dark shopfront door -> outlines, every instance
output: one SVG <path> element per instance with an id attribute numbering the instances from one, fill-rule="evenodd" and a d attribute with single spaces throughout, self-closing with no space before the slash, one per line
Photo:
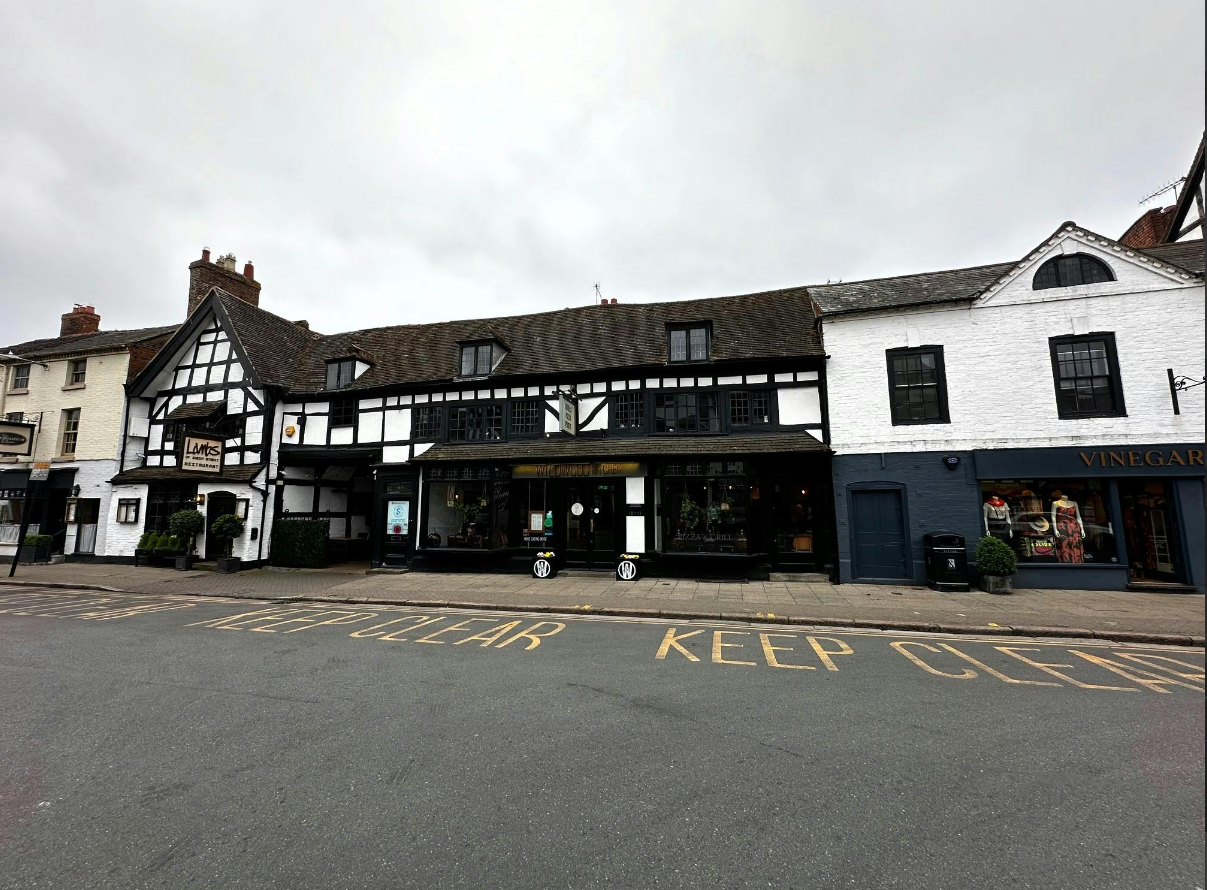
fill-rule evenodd
<path id="1" fill-rule="evenodd" d="M 1167 480 L 1129 480 L 1120 480 L 1119 487 L 1120 504 L 1122 508 L 1129 577 L 1132 582 L 1155 582 L 1177 584 L 1185 581 L 1179 544 L 1180 538 L 1175 516 L 1172 483 Z"/>
<path id="2" fill-rule="evenodd" d="M 226 492 L 214 492 L 207 496 L 205 551 L 205 559 L 211 561 L 225 556 L 226 541 L 215 538 L 210 532 L 214 521 L 220 516 L 236 513 L 234 493 Z"/>
<path id="3" fill-rule="evenodd" d="M 904 579 L 909 577 L 909 561 L 901 490 L 895 488 L 851 491 L 851 521 L 853 544 L 853 571 L 855 579 Z"/>
<path id="4" fill-rule="evenodd" d="M 370 531 L 372 561 L 374 565 L 400 567 L 408 565 L 413 555 L 418 518 L 416 514 L 416 496 L 417 483 L 413 476 L 400 479 L 379 479 L 378 509 L 373 521 L 374 526 Z"/>
<path id="5" fill-rule="evenodd" d="M 611 568 L 618 552 L 619 542 L 617 497 L 620 486 L 617 482 L 594 479 L 586 479 L 567 483 L 565 487 L 565 558 L 568 565 L 592 568 Z"/>

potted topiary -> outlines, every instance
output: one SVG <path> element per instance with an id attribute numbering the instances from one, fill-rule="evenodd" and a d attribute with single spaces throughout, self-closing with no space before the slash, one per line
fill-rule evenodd
<path id="1" fill-rule="evenodd" d="M 1017 557 L 1011 547 L 997 537 L 983 537 L 977 544 L 976 557 L 981 589 L 986 592 L 997 594 L 1012 594 L 1012 576 L 1017 572 Z"/>
<path id="2" fill-rule="evenodd" d="M 233 547 L 233 540 L 243 535 L 245 524 L 244 520 L 233 514 L 226 514 L 215 519 L 210 527 L 209 533 L 218 540 L 223 542 L 224 557 L 217 560 L 216 565 L 216 570 L 221 573 L 231 573 L 239 571 L 241 560 L 231 555 Z"/>
<path id="3" fill-rule="evenodd" d="M 20 550 L 19 562 L 23 564 L 32 564 L 36 562 L 50 562 L 50 549 L 53 542 L 53 536 L 44 534 L 26 534 Z"/>
<path id="4" fill-rule="evenodd" d="M 169 527 L 172 534 L 177 540 L 178 551 L 175 556 L 175 569 L 180 570 L 187 570 L 191 569 L 196 558 L 193 552 L 196 536 L 203 530 L 205 523 L 204 517 L 195 507 L 174 512 L 169 519 Z"/>

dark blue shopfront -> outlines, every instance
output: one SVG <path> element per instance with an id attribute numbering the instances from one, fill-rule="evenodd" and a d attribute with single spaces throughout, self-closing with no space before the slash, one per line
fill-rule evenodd
<path id="1" fill-rule="evenodd" d="M 966 537 L 972 561 L 977 539 L 990 534 L 1010 544 L 1020 559 L 1016 586 L 1046 588 L 1204 590 L 1204 447 L 1198 443 L 1060 448 L 838 455 L 834 457 L 836 522 L 841 580 L 924 583 L 925 575 L 921 539 L 926 532 L 953 531 Z"/>

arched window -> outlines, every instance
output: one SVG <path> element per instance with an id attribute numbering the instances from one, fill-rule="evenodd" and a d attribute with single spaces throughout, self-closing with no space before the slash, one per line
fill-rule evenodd
<path id="1" fill-rule="evenodd" d="M 1037 272 L 1033 280 L 1033 289 L 1037 290 L 1111 281 L 1116 279 L 1109 267 L 1101 261 L 1085 254 L 1075 254 L 1054 258 L 1044 263 Z"/>

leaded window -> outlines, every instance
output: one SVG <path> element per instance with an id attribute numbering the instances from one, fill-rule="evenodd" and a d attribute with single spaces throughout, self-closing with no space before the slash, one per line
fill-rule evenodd
<path id="1" fill-rule="evenodd" d="M 764 390 L 745 391 L 741 390 L 734 390 L 729 393 L 730 409 L 730 425 L 735 426 L 746 426 L 770 423 L 770 393 Z"/>
<path id="2" fill-rule="evenodd" d="M 643 392 L 626 392 L 613 395 L 611 409 L 611 425 L 614 430 L 643 430 L 645 426 L 644 412 L 645 404 L 645 396 Z"/>
<path id="3" fill-rule="evenodd" d="M 503 405 L 462 406 L 451 409 L 449 421 L 449 441 L 489 441 L 502 439 Z"/>
<path id="4" fill-rule="evenodd" d="M 351 385 L 355 378 L 355 359 L 349 358 L 327 362 L 326 390 L 337 390 L 346 388 Z"/>
<path id="5" fill-rule="evenodd" d="M 349 426 L 354 424 L 356 415 L 355 404 L 355 399 L 351 397 L 331 399 L 330 418 L 331 426 Z"/>
<path id="6" fill-rule="evenodd" d="M 1033 289 L 1037 290 L 1113 281 L 1114 277 L 1109 267 L 1100 260 L 1084 254 L 1075 254 L 1053 258 L 1042 264 L 1033 279 Z"/>
<path id="7" fill-rule="evenodd" d="M 894 349 L 887 352 L 891 415 L 894 425 L 909 424 L 942 423 L 948 422 L 948 416 L 942 346 L 927 346 L 915 348 Z"/>
<path id="8" fill-rule="evenodd" d="M 655 433 L 677 434 L 719 432 L 720 427 L 717 394 L 712 392 L 698 393 L 660 393 L 655 395 Z"/>
<path id="9" fill-rule="evenodd" d="M 1065 418 L 1123 415 L 1124 410 L 1113 334 L 1098 334 L 1081 337 L 1051 338 L 1050 343 L 1059 417 Z"/>
<path id="10" fill-rule="evenodd" d="M 413 408 L 413 438 L 439 438 L 443 432 L 443 410 L 442 406 L 420 405 Z"/>
<path id="11" fill-rule="evenodd" d="M 460 360 L 460 377 L 482 376 L 490 375 L 492 368 L 493 352 L 491 343 L 467 344 L 461 347 Z"/>
<path id="12" fill-rule="evenodd" d="M 671 326 L 668 330 L 668 361 L 672 363 L 707 361 L 709 357 L 709 330 L 706 324 Z"/>
<path id="13" fill-rule="evenodd" d="M 538 434 L 544 430 L 544 411 L 543 402 L 538 399 L 526 399 L 513 402 L 511 406 L 511 433 L 521 435 Z"/>

